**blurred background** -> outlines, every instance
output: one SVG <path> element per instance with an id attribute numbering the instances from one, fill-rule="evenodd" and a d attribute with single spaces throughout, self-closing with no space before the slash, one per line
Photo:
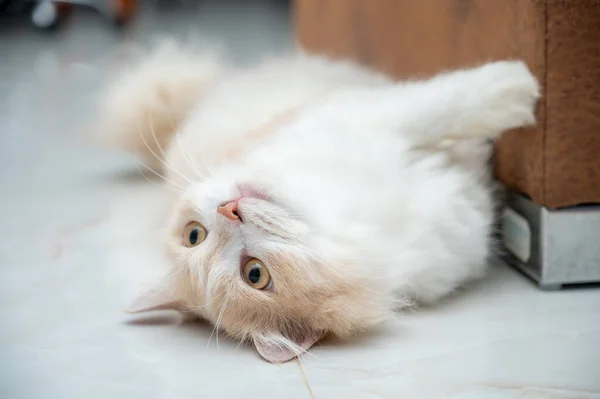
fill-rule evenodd
<path id="1" fill-rule="evenodd" d="M 56 112 L 69 111 L 68 119 L 72 123 L 86 115 L 90 91 L 96 88 L 103 78 L 117 71 L 143 46 L 165 36 L 183 40 L 199 40 L 215 44 L 223 48 L 228 59 L 238 63 L 247 63 L 259 59 L 264 55 L 291 48 L 292 42 L 290 15 L 290 2 L 286 0 L 146 0 L 134 2 L 130 0 L 75 0 L 73 4 L 26 0 L 0 0 L 0 112 L 12 114 L 12 120 L 16 119 L 15 112 L 27 112 L 30 118 L 57 117 Z M 2 129 L 3 135 L 10 129 Z M 7 123 L 4 114 L 3 123 Z"/>

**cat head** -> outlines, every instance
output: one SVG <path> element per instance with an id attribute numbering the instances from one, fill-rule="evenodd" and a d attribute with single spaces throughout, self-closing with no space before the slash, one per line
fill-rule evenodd
<path id="1" fill-rule="evenodd" d="M 388 304 L 378 300 L 378 294 L 360 268 L 361 264 L 344 255 L 352 250 L 336 237 L 336 232 L 327 232 L 303 202 L 286 197 L 274 187 L 258 182 L 238 182 L 232 179 L 213 179 L 190 186 L 175 209 L 167 234 L 167 250 L 173 262 L 174 270 L 160 286 L 139 298 L 131 307 L 132 312 L 165 309 L 194 312 L 236 339 L 251 340 L 262 357 L 271 362 L 282 363 L 300 355 L 327 334 L 344 338 L 379 321 L 387 314 Z"/>

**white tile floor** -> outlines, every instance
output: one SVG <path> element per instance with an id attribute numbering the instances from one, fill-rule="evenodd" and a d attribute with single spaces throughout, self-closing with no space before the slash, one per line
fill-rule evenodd
<path id="1" fill-rule="evenodd" d="M 155 211 L 161 191 L 140 177 L 133 159 L 90 148 L 82 143 L 90 109 L 90 94 L 101 82 L 102 77 L 116 70 L 126 52 L 125 42 L 137 41 L 156 30 L 181 34 L 187 27 L 224 39 L 239 62 L 290 47 L 291 40 L 285 12 L 266 0 L 254 2 L 204 2 L 159 18 L 149 9 L 121 39 L 98 16 L 82 14 L 56 36 L 44 36 L 13 25 L 0 30 L 0 275 L 0 397 L 5 398 L 266 398 L 600 398 L 600 289 L 581 289 L 547 293 L 538 291 L 528 280 L 507 267 L 495 267 L 486 281 L 436 307 L 404 314 L 378 331 L 349 343 L 324 342 L 302 361 L 276 366 L 263 362 L 250 347 L 241 347 L 221 336 L 208 344 L 212 328 L 199 324 L 179 324 L 177 315 L 155 315 L 149 318 L 131 318 L 120 312 L 139 288 L 164 268 L 154 228 L 161 218 Z"/>

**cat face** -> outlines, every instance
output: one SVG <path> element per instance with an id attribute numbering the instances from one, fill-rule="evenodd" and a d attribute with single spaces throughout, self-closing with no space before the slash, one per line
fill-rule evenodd
<path id="1" fill-rule="evenodd" d="M 275 189 L 259 183 L 240 183 L 227 179 L 212 179 L 190 187 L 177 207 L 168 230 L 167 249 L 174 263 L 174 271 L 165 285 L 166 289 L 155 290 L 141 298 L 133 307 L 132 311 L 172 308 L 184 311 L 192 311 L 211 322 L 234 338 L 252 340 L 260 354 L 267 360 L 274 362 L 285 362 L 305 351 L 327 333 L 344 337 L 381 319 L 382 313 L 377 311 L 372 292 L 360 274 L 354 272 L 358 264 L 334 255 L 331 249 L 336 247 L 336 242 L 300 209 L 300 202 L 284 196 Z"/>

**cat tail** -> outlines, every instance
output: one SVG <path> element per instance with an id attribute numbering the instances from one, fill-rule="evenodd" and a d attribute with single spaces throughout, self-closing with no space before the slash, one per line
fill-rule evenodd
<path id="1" fill-rule="evenodd" d="M 97 120 L 93 139 L 97 144 L 125 150 L 141 157 L 147 166 L 157 171 L 161 170 L 164 163 L 164 155 L 172 137 L 212 84 L 218 79 L 223 69 L 218 52 L 214 51 L 209 52 L 183 47 L 171 41 L 164 41 L 146 56 L 124 69 L 120 75 L 110 81 L 106 88 L 100 95 Z"/>

